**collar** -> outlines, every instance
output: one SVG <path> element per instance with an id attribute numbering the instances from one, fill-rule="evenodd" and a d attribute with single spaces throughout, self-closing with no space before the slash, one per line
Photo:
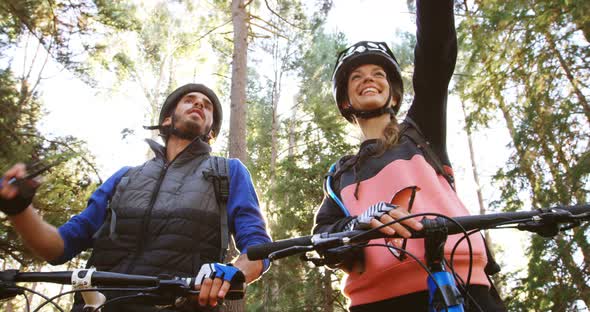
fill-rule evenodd
<path id="1" fill-rule="evenodd" d="M 202 139 L 198 138 L 193 141 L 172 160 L 171 162 L 182 164 L 195 158 L 202 155 L 208 154 L 212 151 L 210 145 L 205 142 Z M 166 147 L 151 139 L 146 139 L 146 141 L 155 155 L 157 159 L 162 159 L 165 163 L 168 162 L 166 156 Z"/>
<path id="2" fill-rule="evenodd" d="M 378 139 L 368 139 L 364 141 L 360 144 L 359 151 L 360 152 L 366 149 L 370 148 L 374 146 L 378 143 Z"/>

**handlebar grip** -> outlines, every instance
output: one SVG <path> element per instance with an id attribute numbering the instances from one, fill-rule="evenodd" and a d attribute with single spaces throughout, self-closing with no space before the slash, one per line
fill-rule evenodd
<path id="1" fill-rule="evenodd" d="M 244 291 L 245 287 L 245 284 L 237 285 L 232 284 L 230 289 L 227 293 L 225 297 L 225 299 L 232 300 L 239 300 L 243 298 L 245 293 Z"/>
<path id="2" fill-rule="evenodd" d="M 291 247 L 296 246 L 308 246 L 312 244 L 312 236 L 304 236 L 302 237 L 296 237 L 298 238 L 280 240 L 275 242 L 267 243 L 260 244 L 248 247 L 247 251 L 247 255 L 249 260 L 261 260 L 267 258 L 271 253 Z"/>

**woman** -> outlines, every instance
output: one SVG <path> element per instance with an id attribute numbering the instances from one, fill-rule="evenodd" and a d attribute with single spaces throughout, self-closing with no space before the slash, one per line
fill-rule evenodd
<path id="1" fill-rule="evenodd" d="M 403 88 L 399 66 L 393 54 L 385 43 L 360 41 L 339 54 L 333 77 L 335 99 L 341 113 L 346 119 L 359 127 L 365 139 L 356 155 L 343 157 L 334 167 L 326 183 L 327 194 L 316 216 L 314 233 L 335 232 L 366 226 L 375 227 L 413 213 L 435 212 L 452 217 L 469 214 L 454 191 L 453 176 L 446 150 L 446 110 L 448 86 L 456 62 L 457 47 L 452 0 L 417 1 L 417 44 L 415 48 L 415 67 L 413 79 L 415 94 L 412 105 L 403 123 L 398 124 L 395 116 L 401 103 Z M 414 259 L 393 249 L 371 247 L 349 257 L 339 265 L 348 273 L 343 292 L 351 299 L 351 311 L 413 311 L 426 311 L 428 303 L 426 280 L 427 274 Z M 467 300 L 468 311 L 505 311 L 503 305 L 490 294 L 490 284 L 484 271 L 487 261 L 484 242 L 481 236 L 472 235 L 473 261 L 469 292 L 479 307 Z M 464 241 L 455 252 L 454 269 L 466 281 L 469 265 L 469 249 Z M 423 239 L 386 241 L 417 256 L 424 262 Z M 417 217 L 402 222 L 405 227 L 397 223 L 380 230 L 388 234 L 398 233 L 407 239 L 411 233 L 404 227 L 420 230 L 422 226 Z M 445 258 L 449 258 L 453 247 L 460 235 L 449 236 L 445 249 Z"/>

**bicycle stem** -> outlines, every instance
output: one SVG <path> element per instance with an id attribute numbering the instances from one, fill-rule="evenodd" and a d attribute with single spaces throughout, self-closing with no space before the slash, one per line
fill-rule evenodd
<path id="1" fill-rule="evenodd" d="M 447 225 L 442 221 L 445 219 L 436 218 L 438 219 L 427 219 L 423 220 L 425 236 L 424 243 L 426 253 L 425 254 L 426 261 L 428 268 L 432 274 L 428 276 L 427 281 L 429 292 L 429 312 L 449 311 L 450 312 L 463 312 L 463 298 L 456 286 L 455 281 L 451 273 L 445 270 L 444 261 L 444 248 L 447 238 Z"/>

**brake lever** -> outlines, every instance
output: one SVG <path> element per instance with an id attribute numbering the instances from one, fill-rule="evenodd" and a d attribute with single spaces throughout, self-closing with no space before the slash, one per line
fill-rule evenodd
<path id="1" fill-rule="evenodd" d="M 29 180 L 34 178 L 45 172 L 57 164 L 51 164 L 42 167 L 28 174 L 21 178 L 12 177 L 8 182 L 9 185 L 17 185 L 21 181 Z M 33 166 L 28 166 L 27 164 L 27 170 L 31 170 L 35 167 Z"/>
<path id="2" fill-rule="evenodd" d="M 564 231 L 570 229 L 579 224 L 579 217 L 565 210 L 557 209 L 550 209 L 550 210 L 537 216 L 533 216 L 530 221 L 518 224 L 517 229 L 521 230 L 533 232 L 545 238 L 550 238 L 556 236 L 560 231 Z M 566 226 L 559 226 L 562 224 L 570 224 Z"/>
<path id="3" fill-rule="evenodd" d="M 581 214 L 573 215 L 574 219 L 578 221 L 590 221 L 590 213 L 583 213 Z"/>
<path id="4" fill-rule="evenodd" d="M 294 246 L 279 250 L 271 253 L 268 257 L 271 261 L 275 260 L 300 253 L 311 251 L 313 250 L 313 246 Z"/>
<path id="5" fill-rule="evenodd" d="M 302 254 L 300 257 L 301 260 L 306 261 L 312 262 L 316 267 L 327 265 L 335 265 L 342 262 L 347 253 L 358 246 L 356 245 L 344 245 L 346 246 L 341 246 L 333 248 L 328 249 L 323 252 L 320 257 L 311 257 L 306 254 Z"/>
<path id="6" fill-rule="evenodd" d="M 62 154 L 58 155 L 56 159 L 43 166 L 43 160 L 38 161 L 31 164 L 26 164 L 27 171 L 32 171 L 28 173 L 28 174 L 21 178 L 12 177 L 12 178 L 8 180 L 8 184 L 13 185 L 22 186 L 18 184 L 24 181 L 29 180 L 34 178 L 65 161 L 72 158 L 67 156 L 71 154 Z"/>

